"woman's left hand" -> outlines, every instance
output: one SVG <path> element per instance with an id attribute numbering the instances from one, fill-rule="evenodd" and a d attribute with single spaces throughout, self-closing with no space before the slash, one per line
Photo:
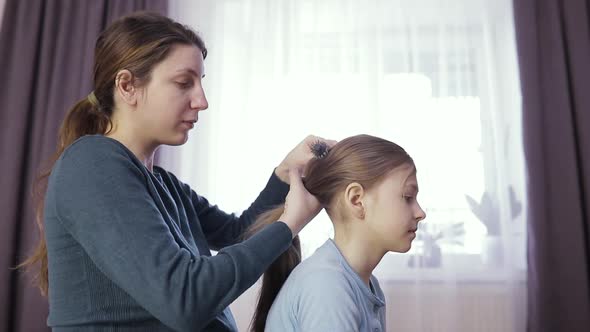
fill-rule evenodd
<path id="1" fill-rule="evenodd" d="M 314 156 L 311 147 L 318 141 L 325 142 L 330 149 L 331 147 L 338 142 L 334 140 L 329 140 L 313 135 L 309 135 L 294 148 L 289 153 L 275 170 L 275 174 L 284 182 L 290 184 L 289 177 L 289 169 L 296 169 L 302 172 L 307 164 Z"/>

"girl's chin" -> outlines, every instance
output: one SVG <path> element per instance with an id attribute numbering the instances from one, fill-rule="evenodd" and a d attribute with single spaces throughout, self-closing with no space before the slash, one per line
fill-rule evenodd
<path id="1" fill-rule="evenodd" d="M 408 252 L 411 248 L 411 240 L 406 243 L 408 244 L 397 243 L 393 250 L 390 250 L 391 252 L 404 253 Z"/>

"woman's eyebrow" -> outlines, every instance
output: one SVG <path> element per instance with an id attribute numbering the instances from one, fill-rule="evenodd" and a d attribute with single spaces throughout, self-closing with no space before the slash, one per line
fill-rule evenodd
<path id="1" fill-rule="evenodd" d="M 205 75 L 203 74 L 201 75 L 197 73 L 194 69 L 190 68 L 183 68 L 176 70 L 175 74 L 176 73 L 182 73 L 187 72 L 192 75 L 198 77 L 204 77 Z"/>

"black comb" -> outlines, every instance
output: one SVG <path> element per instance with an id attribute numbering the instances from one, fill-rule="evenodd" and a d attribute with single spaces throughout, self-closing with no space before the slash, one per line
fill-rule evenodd
<path id="1" fill-rule="evenodd" d="M 321 159 L 327 156 L 327 155 L 329 151 L 328 145 L 323 141 L 318 140 L 312 144 L 311 144 L 310 148 L 312 152 L 317 159 Z"/>

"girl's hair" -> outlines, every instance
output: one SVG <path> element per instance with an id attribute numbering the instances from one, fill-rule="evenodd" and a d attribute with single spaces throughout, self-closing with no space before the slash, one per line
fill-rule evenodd
<path id="1" fill-rule="evenodd" d="M 17 267 L 31 268 L 40 265 L 34 280 L 44 296 L 48 292 L 48 272 L 47 251 L 43 223 L 43 202 L 51 169 L 64 150 L 77 139 L 86 135 L 107 134 L 112 126 L 111 118 L 114 110 L 114 97 L 116 74 L 123 69 L 131 71 L 136 87 L 145 86 L 150 80 L 150 76 L 155 66 L 164 60 L 175 45 L 194 45 L 199 48 L 205 59 L 207 50 L 202 39 L 188 27 L 159 14 L 147 12 L 136 12 L 115 21 L 100 34 L 96 42 L 94 57 L 93 91 L 89 96 L 77 102 L 66 115 L 59 132 L 57 150 L 50 160 L 48 169 L 40 173 L 35 182 L 33 194 L 37 204 L 36 219 L 40 232 L 39 242 L 33 254 Z"/>
<path id="2" fill-rule="evenodd" d="M 363 186 L 364 190 L 369 190 L 383 179 L 391 171 L 403 165 L 414 165 L 413 161 L 403 148 L 394 143 L 381 138 L 368 135 L 359 135 L 346 138 L 332 147 L 326 155 L 313 159 L 308 163 L 303 182 L 306 189 L 317 198 L 330 217 L 337 213 L 336 195 L 341 192 L 351 183 L 356 182 Z M 301 262 L 301 253 L 298 235 L 290 247 L 267 269 L 263 277 L 262 286 L 255 313 L 250 327 L 252 332 L 263 332 L 270 308 L 280 289 L 295 266 Z M 283 211 L 284 206 L 280 206 L 261 215 L 247 232 L 247 237 L 252 235 L 265 226 L 278 220 Z"/>

